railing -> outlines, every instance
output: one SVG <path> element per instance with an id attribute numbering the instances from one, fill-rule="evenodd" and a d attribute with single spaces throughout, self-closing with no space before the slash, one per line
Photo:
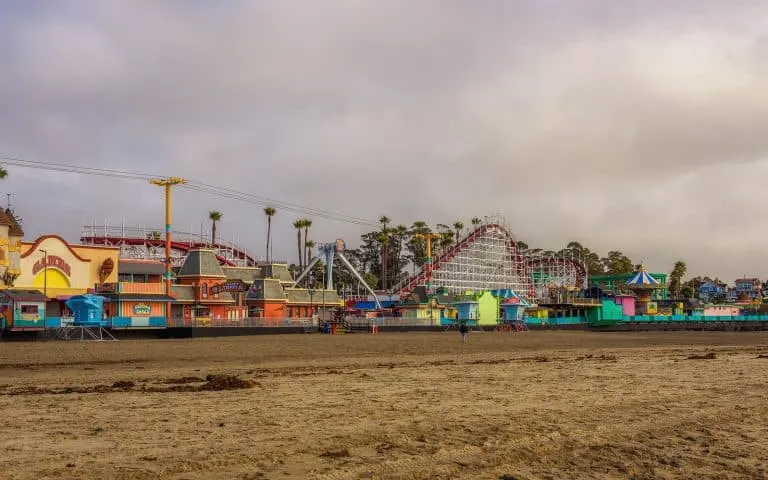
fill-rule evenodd
<path id="1" fill-rule="evenodd" d="M 144 226 L 110 225 L 106 222 L 101 225 L 94 224 L 84 225 L 81 234 L 81 241 L 85 244 L 94 244 L 94 240 L 99 238 L 128 239 L 164 240 L 164 228 L 153 228 Z M 229 241 L 219 234 L 213 243 L 209 230 L 202 228 L 199 233 L 192 233 L 192 227 L 189 231 L 172 230 L 171 234 L 174 242 L 186 244 L 190 247 L 197 246 L 213 247 L 215 242 L 221 252 L 231 252 L 233 259 L 239 255 L 251 258 L 255 263 L 262 264 L 267 263 L 266 258 L 255 254 L 256 252 L 249 252 L 246 246 L 237 243 L 234 237 Z M 288 263 L 287 259 L 273 259 L 271 263 Z M 162 254 L 157 257 L 162 259 Z"/>
<path id="2" fill-rule="evenodd" d="M 96 288 L 96 293 L 136 293 L 157 294 L 161 294 L 165 293 L 165 284 L 160 282 L 117 282 L 98 285 Z"/>
<path id="3" fill-rule="evenodd" d="M 172 321 L 172 326 L 177 327 L 278 327 L 289 328 L 318 328 L 320 321 L 316 318 L 269 318 L 211 319 L 202 318 L 190 319 L 185 319 L 177 318 Z"/>
<path id="4" fill-rule="evenodd" d="M 373 318 L 357 317 L 345 317 L 343 322 L 352 327 L 366 327 L 375 324 L 381 327 L 390 327 L 394 326 L 401 327 L 430 326 L 436 325 L 435 320 L 429 319 L 404 318 L 400 317 L 377 317 Z"/>

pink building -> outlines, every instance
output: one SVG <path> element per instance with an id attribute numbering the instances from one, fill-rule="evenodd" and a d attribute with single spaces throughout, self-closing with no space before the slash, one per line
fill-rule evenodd
<path id="1" fill-rule="evenodd" d="M 739 306 L 731 305 L 714 305 L 703 308 L 703 316 L 737 316 L 741 314 L 741 309 Z"/>
<path id="2" fill-rule="evenodd" d="M 617 295 L 614 299 L 615 303 L 622 306 L 622 314 L 626 316 L 634 316 L 636 313 L 636 308 L 635 297 L 627 295 Z"/>

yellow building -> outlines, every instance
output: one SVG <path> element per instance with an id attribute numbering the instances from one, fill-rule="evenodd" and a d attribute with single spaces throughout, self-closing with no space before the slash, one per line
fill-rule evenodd
<path id="1" fill-rule="evenodd" d="M 13 285 L 15 280 L 20 273 L 20 257 L 21 241 L 23 237 L 23 232 L 13 212 L 9 209 L 4 210 L 0 208 L 0 289 L 4 288 L 9 285 Z"/>
<path id="2" fill-rule="evenodd" d="M 36 290 L 47 294 L 48 298 L 64 300 L 73 295 L 83 294 L 94 288 L 96 284 L 117 282 L 118 278 L 117 268 L 119 255 L 119 247 L 71 245 L 58 235 L 45 235 L 32 242 L 21 242 L 20 263 L 19 274 L 13 283 L 13 288 Z"/>

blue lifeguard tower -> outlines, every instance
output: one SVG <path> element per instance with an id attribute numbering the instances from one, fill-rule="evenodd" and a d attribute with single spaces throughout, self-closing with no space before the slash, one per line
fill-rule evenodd
<path id="1" fill-rule="evenodd" d="M 72 297 L 66 301 L 67 307 L 73 312 L 74 320 L 70 325 L 63 325 L 58 331 L 56 337 L 62 339 L 74 339 L 79 331 L 79 340 L 84 340 L 88 337 L 93 340 L 116 340 L 114 336 L 103 327 L 109 326 L 104 316 L 104 309 L 103 305 L 105 298 L 98 295 L 86 294 L 84 295 L 77 295 Z"/>

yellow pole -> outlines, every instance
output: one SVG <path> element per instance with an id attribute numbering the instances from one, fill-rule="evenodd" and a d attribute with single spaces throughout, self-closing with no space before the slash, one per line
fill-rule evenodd
<path id="1" fill-rule="evenodd" d="M 174 177 L 157 180 L 150 180 L 150 183 L 156 185 L 164 187 L 165 191 L 165 268 L 165 289 L 167 297 L 171 297 L 171 210 L 171 186 L 186 183 L 185 179 Z M 171 314 L 171 306 L 170 299 L 166 300 L 166 325 L 170 327 L 172 323 Z"/>

